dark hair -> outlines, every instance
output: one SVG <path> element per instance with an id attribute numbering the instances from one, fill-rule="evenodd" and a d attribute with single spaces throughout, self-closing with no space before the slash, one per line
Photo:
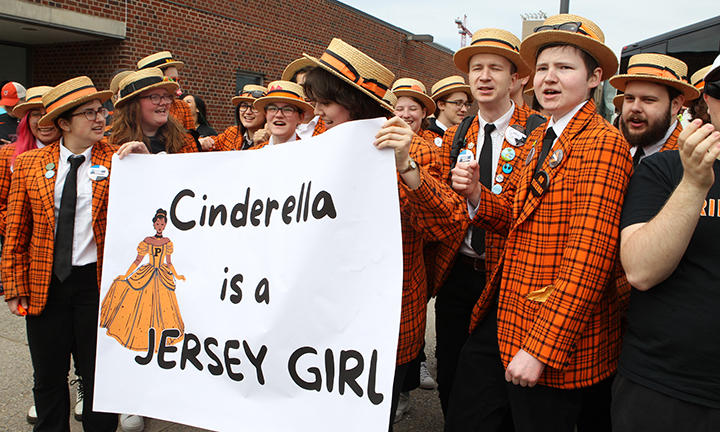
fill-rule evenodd
<path id="1" fill-rule="evenodd" d="M 305 74 L 306 74 L 316 67 L 314 66 L 306 66 L 302 68 L 301 68 L 294 72 L 290 80 L 291 81 L 295 83 L 297 83 L 297 79 L 298 75 Z"/>
<path id="2" fill-rule="evenodd" d="M 196 107 L 198 111 L 197 115 L 198 126 L 203 126 L 212 127 L 207 119 L 207 111 L 206 104 L 203 99 L 196 95 L 186 92 L 185 92 L 180 95 L 181 100 L 188 96 L 192 96 L 195 102 Z"/>
<path id="3" fill-rule="evenodd" d="M 157 210 L 152 220 L 153 224 L 154 223 L 159 219 L 162 219 L 166 221 L 167 223 L 167 212 L 163 209 L 161 208 Z"/>
<path id="4" fill-rule="evenodd" d="M 681 91 L 673 87 L 669 86 L 665 86 L 667 89 L 668 94 L 670 103 L 674 99 L 683 94 Z"/>
<path id="5" fill-rule="evenodd" d="M 705 123 L 710 123 L 711 121 L 708 110 L 707 104 L 702 96 L 690 102 L 688 110 L 693 120 L 699 118 Z"/>
<path id="6" fill-rule="evenodd" d="M 598 62 L 594 57 L 584 50 L 572 44 L 561 42 L 554 42 L 556 43 L 551 43 L 541 46 L 538 50 L 536 58 L 545 50 L 549 48 L 559 48 L 570 47 L 575 49 L 579 53 L 586 68 L 586 77 L 588 80 L 593 76 L 594 70 L 600 66 Z M 590 89 L 587 99 L 591 99 L 595 97 L 596 92 L 599 87 L 600 86 Z"/>
<path id="7" fill-rule="evenodd" d="M 341 79 L 319 67 L 316 67 L 307 73 L 303 87 L 306 95 L 310 100 L 322 102 L 328 101 L 337 103 L 349 111 L 351 120 L 374 118 L 379 117 L 387 117 L 389 113 L 381 106 L 379 102 L 353 87 Z"/>

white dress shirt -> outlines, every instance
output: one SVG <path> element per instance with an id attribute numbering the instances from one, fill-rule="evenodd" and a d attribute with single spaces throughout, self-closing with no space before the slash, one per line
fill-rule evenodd
<path id="1" fill-rule="evenodd" d="M 73 237 L 72 266 L 83 266 L 97 261 L 97 251 L 92 224 L 92 181 L 89 176 L 89 169 L 92 165 L 91 156 L 92 146 L 81 154 L 86 158 L 77 170 L 77 196 Z M 55 231 L 57 231 L 57 226 L 63 189 L 70 167 L 68 158 L 74 154 L 65 147 L 61 138 L 60 143 L 60 156 L 56 168 L 54 196 Z"/>
<path id="2" fill-rule="evenodd" d="M 319 120 L 320 116 L 316 116 L 307 123 L 305 124 L 299 124 L 296 128 L 296 134 L 301 138 L 299 139 L 304 139 L 311 138 L 313 134 L 315 128 Z"/>
<path id="3" fill-rule="evenodd" d="M 490 134 L 492 142 L 491 187 L 495 184 L 495 172 L 499 161 L 505 134 L 515 109 L 515 104 L 511 101 L 510 109 L 494 122 L 495 128 Z M 482 150 L 485 137 L 485 133 L 484 126 L 490 122 L 485 121 L 478 112 L 478 119 L 479 125 L 477 143 L 475 143 L 475 160 L 479 160 L 479 156 Z M 481 256 L 477 254 L 471 246 L 472 236 L 472 230 L 470 227 L 467 231 L 464 241 L 461 245 L 459 251 L 465 255 L 475 258 L 485 258 L 485 253 Z"/>
<path id="4" fill-rule="evenodd" d="M 569 112 L 563 116 L 556 120 L 554 116 L 549 120 L 546 130 L 552 127 L 556 135 L 556 138 L 553 142 L 553 147 L 557 140 L 562 134 L 564 130 L 568 125 L 573 118 L 582 108 L 588 101 L 586 100 L 576 106 Z"/>
<path id="5" fill-rule="evenodd" d="M 447 131 L 448 127 L 442 123 L 436 118 L 435 121 L 436 125 L 441 129 L 444 131 Z"/>

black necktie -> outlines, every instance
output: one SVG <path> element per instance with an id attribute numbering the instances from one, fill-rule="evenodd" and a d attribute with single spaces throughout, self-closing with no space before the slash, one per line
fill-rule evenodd
<path id="1" fill-rule="evenodd" d="M 479 169 L 479 180 L 482 185 L 488 188 L 491 188 L 491 180 L 493 172 L 492 167 L 492 141 L 491 134 L 495 129 L 495 125 L 491 123 L 487 123 L 484 127 L 484 139 L 482 148 L 478 159 Z M 473 225 L 472 230 L 471 245 L 473 249 L 478 255 L 482 255 L 485 251 L 485 231 L 481 228 Z"/>
<path id="2" fill-rule="evenodd" d="M 537 165 L 535 169 L 535 174 L 539 171 L 552 146 L 554 141 L 557 137 L 555 132 L 551 126 L 546 132 L 545 136 L 542 141 L 542 147 L 541 152 L 539 156 Z"/>
<path id="3" fill-rule="evenodd" d="M 78 168 L 85 160 L 85 156 L 81 155 L 71 155 L 68 159 L 70 166 L 63 187 L 61 198 L 54 248 L 53 267 L 53 271 L 57 278 L 62 282 L 70 275 L 72 267 L 72 261 L 73 239 L 77 194 L 77 172 Z"/>
<path id="4" fill-rule="evenodd" d="M 639 164 L 641 160 L 645 155 L 644 149 L 641 147 L 637 147 L 635 153 L 633 157 L 633 167 L 635 167 Z"/>

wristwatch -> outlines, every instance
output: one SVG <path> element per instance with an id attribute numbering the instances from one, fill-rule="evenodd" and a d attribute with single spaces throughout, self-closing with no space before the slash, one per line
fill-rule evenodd
<path id="1" fill-rule="evenodd" d="M 417 165 L 415 161 L 411 158 L 409 158 L 408 166 L 399 172 L 399 174 L 404 174 L 408 172 L 417 168 Z"/>

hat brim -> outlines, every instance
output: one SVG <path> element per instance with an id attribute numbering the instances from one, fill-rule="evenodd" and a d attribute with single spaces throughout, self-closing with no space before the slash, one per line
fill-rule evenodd
<path id="1" fill-rule="evenodd" d="M 462 48 L 455 53 L 453 57 L 453 61 L 458 69 L 465 73 L 469 73 L 469 61 L 474 55 L 483 53 L 499 55 L 507 59 L 515 65 L 518 74 L 521 78 L 530 75 L 530 69 L 520 54 L 512 50 L 499 47 L 487 46 L 468 46 Z"/>
<path id="2" fill-rule="evenodd" d="M 180 85 L 172 81 L 160 81 L 162 82 L 155 83 L 137 90 L 125 96 L 120 98 L 113 104 L 117 107 L 121 106 L 125 104 L 130 100 L 134 98 L 138 95 L 146 91 L 157 88 L 164 88 L 172 94 L 176 92 Z"/>
<path id="3" fill-rule="evenodd" d="M 624 94 L 620 94 L 613 97 L 613 104 L 618 112 L 622 112 L 622 110 L 624 99 Z"/>
<path id="4" fill-rule="evenodd" d="M 610 85 L 619 90 L 625 92 L 628 83 L 632 81 L 643 81 L 671 87 L 681 92 L 684 96 L 686 101 L 691 101 L 698 98 L 700 95 L 700 91 L 692 85 L 684 83 L 678 80 L 647 75 L 627 74 L 613 76 L 609 81 Z"/>
<path id="5" fill-rule="evenodd" d="M 315 65 L 313 62 L 303 57 L 295 60 L 290 63 L 284 70 L 281 76 L 281 80 L 287 81 L 291 81 L 294 74 L 301 69 L 310 66 L 314 67 Z"/>
<path id="6" fill-rule="evenodd" d="M 41 101 L 35 101 L 31 102 L 27 102 L 19 104 L 14 107 L 12 111 L 12 115 L 17 118 L 21 118 L 30 110 L 43 108 L 43 105 Z"/>
<path id="7" fill-rule="evenodd" d="M 315 66 L 317 66 L 327 71 L 336 76 L 348 84 L 357 89 L 368 96 L 391 114 L 394 113 L 394 108 L 385 101 L 369 91 L 362 87 L 343 75 L 319 61 L 317 58 L 310 56 L 304 53 L 303 56 L 313 62 Z"/>
<path id="8" fill-rule="evenodd" d="M 236 96 L 231 99 L 231 103 L 235 106 L 239 105 L 242 102 L 248 102 L 252 103 L 257 99 L 250 96 Z"/>
<path id="9" fill-rule="evenodd" d="M 531 34 L 522 41 L 520 48 L 520 55 L 533 69 L 536 62 L 539 48 L 545 45 L 559 43 L 566 43 L 577 47 L 587 52 L 597 61 L 603 72 L 601 80 L 606 80 L 613 76 L 617 72 L 618 66 L 618 59 L 610 48 L 604 44 L 588 36 L 563 30 L 547 30 Z"/>
<path id="10" fill-rule="evenodd" d="M 104 90 L 84 96 L 69 102 L 60 107 L 45 114 L 38 122 L 38 126 L 49 126 L 53 125 L 56 118 L 67 111 L 84 104 L 93 100 L 98 100 L 103 103 L 110 99 L 113 94 L 111 90 Z"/>
<path id="11" fill-rule="evenodd" d="M 414 98 L 420 101 L 423 106 L 426 110 L 426 116 L 430 116 L 435 112 L 436 108 L 436 104 L 430 97 L 423 93 L 416 91 L 408 89 L 399 89 L 395 90 L 392 90 L 396 97 L 399 98 L 404 96 Z"/>
<path id="12" fill-rule="evenodd" d="M 460 92 L 467 94 L 469 100 L 473 100 L 473 96 L 469 85 L 463 84 L 465 85 L 458 85 L 446 88 L 435 94 L 430 97 L 437 103 L 437 101 L 445 96 L 453 93 Z"/>
<path id="13" fill-rule="evenodd" d="M 259 98 L 254 101 L 253 106 L 257 111 L 262 110 L 269 104 L 278 102 L 281 103 L 286 103 L 294 106 L 302 110 L 304 113 L 308 111 L 314 111 L 314 107 L 306 102 L 291 98 L 287 97 L 277 96 L 268 96 Z"/>
<path id="14" fill-rule="evenodd" d="M 182 70 L 183 69 L 185 64 L 182 61 L 176 60 L 169 62 L 156 66 L 152 66 L 163 70 L 169 67 L 176 67 L 178 71 Z"/>

